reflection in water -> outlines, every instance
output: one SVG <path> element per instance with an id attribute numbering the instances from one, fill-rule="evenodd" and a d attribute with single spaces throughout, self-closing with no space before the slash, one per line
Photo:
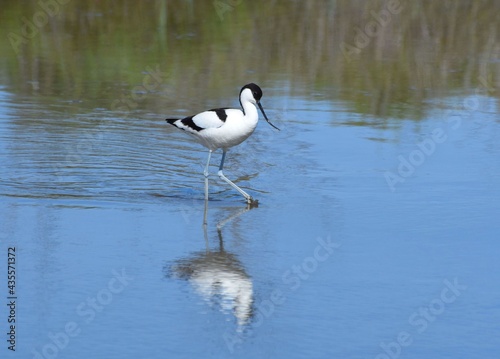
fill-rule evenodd
<path id="1" fill-rule="evenodd" d="M 222 232 L 224 225 L 251 209 L 251 206 L 237 210 L 225 219 L 219 222 L 217 226 L 218 242 L 218 250 L 210 250 L 206 222 L 208 204 L 205 200 L 204 222 L 203 227 L 206 247 L 204 251 L 192 253 L 189 257 L 178 260 L 173 264 L 165 267 L 166 276 L 188 280 L 200 296 L 213 307 L 218 307 L 222 313 L 232 313 L 236 318 L 239 328 L 249 323 L 252 316 L 253 294 L 253 283 L 237 256 L 225 250 Z"/>
<path id="2" fill-rule="evenodd" d="M 240 2 L 221 18 L 212 1 L 198 2 L 179 0 L 143 2 L 81 0 L 65 2 L 60 15 L 51 17 L 48 23 L 38 28 L 35 37 L 13 44 L 8 35 L 0 37 L 1 66 L 0 81 L 14 89 L 15 94 L 35 95 L 39 102 L 51 107 L 61 99 L 74 105 L 66 113 L 86 113 L 90 109 L 126 110 L 122 117 L 138 109 L 158 114 L 187 115 L 184 109 L 212 107 L 221 96 L 231 98 L 240 84 L 251 80 L 287 97 L 308 97 L 312 94 L 320 99 L 340 101 L 354 113 L 374 115 L 378 117 L 423 119 L 428 103 L 453 91 L 470 90 L 488 81 L 488 88 L 498 87 L 500 46 L 497 16 L 500 10 L 500 2 L 494 0 L 474 1 L 396 1 L 380 0 L 294 1 L 266 1 Z M 3 0 L 0 15 L 0 28 L 4 34 L 22 34 L 24 19 L 31 20 L 41 9 L 38 0 L 23 1 Z M 393 4 L 400 4 L 391 16 L 386 8 Z M 62 131 L 80 131 L 81 125 L 77 124 Z M 370 126 L 370 121 L 359 119 L 354 124 Z M 143 80 L 152 88 L 145 96 Z M 488 96 L 498 97 L 498 91 L 489 91 Z M 154 74 L 154 82 L 145 77 L 149 73 Z"/>

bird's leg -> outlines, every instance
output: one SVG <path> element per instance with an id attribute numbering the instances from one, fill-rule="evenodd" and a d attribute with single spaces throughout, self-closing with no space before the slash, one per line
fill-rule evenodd
<path id="1" fill-rule="evenodd" d="M 223 174 L 223 168 L 226 152 L 224 149 L 222 156 L 221 162 L 219 167 L 218 176 L 223 180 L 233 187 L 235 189 L 241 194 L 244 196 L 248 204 L 252 204 L 257 202 L 252 199 L 253 198 L 231 181 Z"/>
<path id="2" fill-rule="evenodd" d="M 212 150 L 209 150 L 209 152 L 206 166 L 204 170 L 205 182 L 205 201 L 208 201 L 208 180 L 209 172 L 208 172 Z"/>
<path id="3" fill-rule="evenodd" d="M 205 200 L 204 209 L 204 213 L 203 222 L 202 227 L 203 225 L 204 235 L 206 244 L 206 248 L 208 252 L 208 244 L 207 227 L 207 223 L 208 205 L 208 200 Z"/>

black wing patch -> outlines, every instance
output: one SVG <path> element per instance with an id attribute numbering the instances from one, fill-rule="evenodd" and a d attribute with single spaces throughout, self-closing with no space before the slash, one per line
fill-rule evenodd
<path id="1" fill-rule="evenodd" d="M 172 125 L 182 130 L 188 130 L 184 127 L 187 127 L 192 130 L 198 132 L 199 132 L 205 128 L 203 128 L 198 126 L 194 123 L 193 118 L 195 116 L 191 116 L 185 118 L 181 120 L 177 119 L 166 119 L 167 122 Z M 181 124 L 178 123 L 180 122 Z"/>
<path id="2" fill-rule="evenodd" d="M 226 108 L 217 108 L 219 109 L 214 109 L 208 110 L 215 112 L 219 119 L 223 122 L 225 122 L 227 117 Z"/>
<path id="3" fill-rule="evenodd" d="M 193 130 L 199 132 L 205 128 L 200 127 L 194 123 L 193 118 L 195 116 L 190 116 L 181 120 L 181 123 Z"/>

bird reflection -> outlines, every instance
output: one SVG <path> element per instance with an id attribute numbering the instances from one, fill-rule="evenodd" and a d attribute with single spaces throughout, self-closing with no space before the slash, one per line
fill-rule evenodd
<path id="1" fill-rule="evenodd" d="M 166 269 L 167 277 L 180 278 L 188 281 L 202 298 L 212 306 L 218 307 L 222 313 L 232 313 L 235 317 L 240 328 L 250 322 L 252 316 L 253 296 L 253 283 L 237 256 L 225 250 L 222 232 L 223 226 L 248 211 L 253 207 L 240 208 L 217 224 L 218 250 L 210 249 L 207 231 L 207 219 L 208 204 L 205 200 L 205 205 L 203 229 L 206 247 L 204 251 L 196 252 L 186 258 L 175 261 L 173 265 L 168 265 Z"/>

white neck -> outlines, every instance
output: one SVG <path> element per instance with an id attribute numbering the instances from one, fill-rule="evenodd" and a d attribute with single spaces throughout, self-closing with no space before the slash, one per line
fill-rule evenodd
<path id="1" fill-rule="evenodd" d="M 258 113 L 256 105 L 253 104 L 247 101 L 242 104 L 245 116 L 246 117 L 254 117 L 258 119 Z"/>

